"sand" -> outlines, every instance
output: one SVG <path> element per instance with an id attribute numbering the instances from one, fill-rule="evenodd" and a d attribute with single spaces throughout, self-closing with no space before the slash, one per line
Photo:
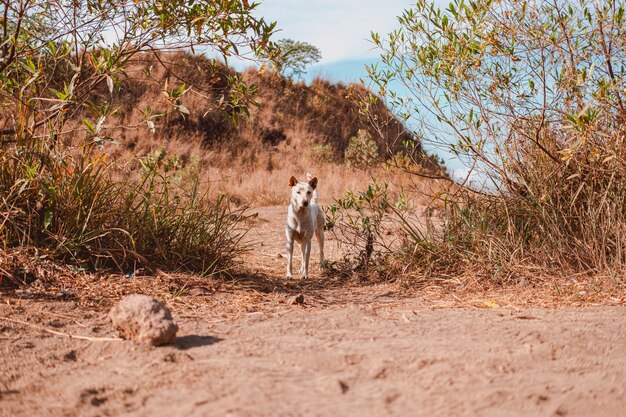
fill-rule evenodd
<path id="1" fill-rule="evenodd" d="M 587 307 L 558 306 L 549 308 L 485 303 L 485 308 L 450 308 L 414 293 L 409 295 L 388 284 L 361 287 L 337 286 L 326 288 L 303 288 L 304 304 L 287 302 L 296 293 L 260 293 L 247 289 L 190 294 L 165 300 L 180 328 L 176 344 L 157 348 L 136 345 L 127 341 L 106 341 L 95 338 L 116 336 L 106 318 L 110 303 L 88 304 L 77 298 L 65 300 L 33 293 L 3 292 L 0 307 L 0 323 L 0 416 L 362 416 L 626 416 L 626 308 L 618 305 Z M 260 273 L 279 276 L 283 272 L 281 208 L 262 209 L 254 230 L 264 243 L 249 260 Z M 19 320 L 60 333 L 88 336 L 94 340 L 80 340 L 45 332 L 14 321 Z"/>

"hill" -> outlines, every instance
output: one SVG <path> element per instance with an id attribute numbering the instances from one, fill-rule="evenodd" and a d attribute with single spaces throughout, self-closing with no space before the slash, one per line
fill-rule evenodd
<path id="1" fill-rule="evenodd" d="M 120 108 L 110 124 L 136 127 L 119 131 L 111 135 L 119 143 L 115 147 L 118 152 L 132 152 L 142 156 L 163 149 L 180 164 L 187 164 L 196 161 L 221 180 L 237 176 L 235 183 L 242 183 L 246 177 L 258 171 L 270 175 L 277 170 L 280 177 L 283 170 L 302 175 L 305 171 L 326 172 L 344 165 L 344 153 L 350 141 L 361 130 L 367 131 L 377 145 L 381 163 L 400 151 L 406 152 L 403 143 L 416 141 L 381 102 L 369 103 L 368 112 L 364 112 L 364 100 L 372 94 L 360 84 L 333 83 L 317 78 L 310 85 L 286 79 L 271 71 L 261 73 L 251 70 L 238 73 L 206 58 L 178 53 L 176 54 L 144 55 L 132 62 L 119 85 L 121 95 L 112 105 Z M 435 160 L 423 155 L 420 143 L 416 143 L 409 154 L 422 170 L 442 171 Z M 180 111 L 173 111 L 171 92 L 186 86 L 195 87 L 175 101 Z M 247 83 L 246 91 L 229 86 L 228 78 L 239 78 Z M 146 126 L 146 115 L 164 114 L 154 120 L 155 129 L 152 133 Z M 232 190 L 232 183 L 228 192 L 246 200 L 244 193 Z M 245 113 L 235 123 L 233 119 L 243 108 Z M 102 86 L 98 94 L 108 95 L 107 86 Z M 359 175 L 369 177 L 368 172 L 355 172 L 355 181 Z M 263 189 L 273 188 L 264 183 Z"/>

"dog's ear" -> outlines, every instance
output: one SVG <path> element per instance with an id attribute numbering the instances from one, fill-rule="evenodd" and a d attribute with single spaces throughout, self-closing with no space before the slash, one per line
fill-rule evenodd
<path id="1" fill-rule="evenodd" d="M 318 181 L 319 180 L 315 177 L 309 181 L 309 185 L 314 189 L 316 189 Z"/>
<path id="2" fill-rule="evenodd" d="M 296 185 L 297 183 L 298 185 L 298 180 L 293 176 L 292 175 L 289 181 L 289 186 L 292 187 Z"/>

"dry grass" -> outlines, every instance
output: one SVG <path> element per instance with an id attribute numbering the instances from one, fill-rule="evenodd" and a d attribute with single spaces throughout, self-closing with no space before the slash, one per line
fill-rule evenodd
<path id="1" fill-rule="evenodd" d="M 107 131 L 118 143 L 107 145 L 107 150 L 121 160 L 155 154 L 164 149 L 169 164 L 175 169 L 197 169 L 201 174 L 201 181 L 215 191 L 226 195 L 235 203 L 261 205 L 284 204 L 287 193 L 286 182 L 291 175 L 304 177 L 308 171 L 320 177 L 324 191 L 322 198 L 329 202 L 348 190 L 366 186 L 373 176 L 394 184 L 399 189 L 413 184 L 410 175 L 393 173 L 382 168 L 385 161 L 403 148 L 402 142 L 412 139 L 409 134 L 381 103 L 374 104 L 369 115 L 386 121 L 384 129 L 375 129 L 361 110 L 362 100 L 369 92 L 359 85 L 333 84 L 321 79 L 315 80 L 311 86 L 290 81 L 270 72 L 260 75 L 253 71 L 244 72 L 243 79 L 257 90 L 256 105 L 250 105 L 250 116 L 241 118 L 236 126 L 225 115 L 226 108 L 215 105 L 221 98 L 236 95 L 224 82 L 224 77 L 233 73 L 203 58 L 177 54 L 160 56 L 158 61 L 152 56 L 144 55 L 129 66 L 127 80 L 122 80 L 120 106 L 124 111 L 110 117 L 111 126 L 124 125 L 137 127 L 122 130 L 113 128 Z M 364 129 L 376 140 L 381 156 L 376 167 L 368 170 L 349 169 L 344 163 L 344 152 L 351 138 Z M 189 116 L 167 111 L 172 103 L 165 99 L 162 90 L 166 85 L 171 89 L 184 82 L 199 86 L 180 99 L 190 112 Z M 168 113 L 156 121 L 156 131 L 151 134 L 143 123 L 145 116 L 143 112 L 150 102 L 154 113 Z M 424 157 L 418 144 L 412 151 L 415 160 L 423 162 L 424 169 L 438 170 L 433 161 Z M 315 152 L 321 147 L 325 153 Z"/>
<path id="2" fill-rule="evenodd" d="M 0 158 L 0 241 L 5 248 L 20 247 L 36 247 L 46 256 L 61 259 L 80 268 L 113 268 L 123 272 L 144 268 L 153 269 L 182 270 L 203 274 L 227 272 L 232 269 L 236 257 L 240 251 L 245 229 L 239 226 L 243 209 L 233 209 L 225 199 L 209 195 L 198 179 L 198 173 L 190 169 L 179 171 L 163 165 L 163 154 L 138 159 L 110 161 L 108 155 L 89 146 L 78 148 L 68 147 L 50 148 L 44 141 L 35 141 L 5 147 Z"/>
<path id="3" fill-rule="evenodd" d="M 258 276 L 236 275 L 229 280 L 178 273 L 171 274 L 161 271 L 148 275 L 136 275 L 131 278 L 122 275 L 79 272 L 74 269 L 34 257 L 32 250 L 23 249 L 6 255 L 2 259 L 11 259 L 32 277 L 32 284 L 7 291 L 6 280 L 0 288 L 9 305 L 19 306 L 21 299 L 56 300 L 73 300 L 83 311 L 108 309 L 127 294 L 140 293 L 154 296 L 171 306 L 175 306 L 181 317 L 200 317 L 208 322 L 215 320 L 235 320 L 243 315 L 263 311 L 274 314 L 294 294 L 304 293 L 308 308 L 366 302 L 386 294 L 398 301 L 406 297 L 421 301 L 426 308 L 468 308 L 513 310 L 530 307 L 553 308 L 568 306 L 626 305 L 624 286 L 611 282 L 608 276 L 597 275 L 592 277 L 576 276 L 565 278 L 543 275 L 536 276 L 534 282 L 516 285 L 498 286 L 479 277 L 443 277 L 425 282 L 418 286 L 381 283 L 346 281 L 337 284 L 325 276 L 304 281 L 287 281 L 283 279 Z"/>
<path id="4" fill-rule="evenodd" d="M 438 227 L 423 228 L 419 226 L 421 219 L 407 218 L 405 225 L 407 236 L 404 254 L 400 261 L 415 279 L 467 274 L 497 285 L 533 282 L 539 277 L 548 276 L 566 279 L 573 277 L 605 277 L 607 285 L 626 286 L 626 173 L 623 131 L 603 135 L 597 142 L 588 138 L 566 162 L 547 157 L 544 151 L 530 143 L 518 153 L 523 156 L 507 168 L 519 182 L 509 184 L 509 191 L 498 195 L 488 195 L 462 190 L 442 195 L 444 206 L 436 220 Z M 554 154 L 560 154 L 560 142 L 548 136 L 544 142 Z"/>
<path id="5" fill-rule="evenodd" d="M 397 191 L 411 183 L 408 176 L 398 177 L 381 167 L 366 172 L 349 169 L 343 164 L 343 152 L 351 137 L 368 126 L 354 95 L 367 94 L 363 87 L 338 85 L 317 79 L 312 86 L 291 82 L 271 73 L 261 75 L 251 71 L 240 75 L 202 57 L 177 55 L 142 55 L 126 67 L 127 79 L 121 79 L 119 92 L 111 94 L 105 82 L 90 92 L 93 103 L 111 102 L 105 118 L 93 120 L 93 109 L 75 108 L 64 124 L 64 133 L 46 132 L 40 137 L 18 136 L 16 142 L 3 143 L 0 171 L 0 189 L 4 193 L 0 205 L 0 238 L 6 247 L 33 246 L 82 268 L 113 267 L 124 272 L 143 268 L 213 273 L 232 270 L 243 232 L 238 226 L 245 205 L 287 204 L 287 179 L 292 175 L 303 177 L 310 171 L 321 179 L 322 201 L 330 201 L 347 190 L 366 185 L 372 176 L 395 182 Z M 383 156 L 394 151 L 409 134 L 381 104 L 372 110 L 389 120 L 384 133 L 372 131 Z M 257 105 L 250 104 L 250 96 L 237 88 L 258 89 Z M 244 77 L 248 87 L 226 82 L 228 77 Z M 196 86 L 186 94 L 173 99 L 172 91 L 184 91 L 183 84 Z M 239 117 L 239 125 L 232 122 L 243 108 L 249 108 L 249 117 Z M 321 158 L 312 150 L 323 144 L 328 154 Z M 58 134 L 59 139 L 51 147 L 46 138 Z M 84 127 L 101 125 L 97 133 Z"/>

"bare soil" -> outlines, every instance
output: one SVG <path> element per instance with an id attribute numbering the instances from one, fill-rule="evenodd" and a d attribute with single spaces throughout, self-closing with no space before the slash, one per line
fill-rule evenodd
<path id="1" fill-rule="evenodd" d="M 0 314 L 0 416 L 361 416 L 626 416 L 626 324 L 623 292 L 597 301 L 578 288 L 560 288 L 553 294 L 544 288 L 540 298 L 530 289 L 464 293 L 426 288 L 408 291 L 395 284 L 356 285 L 335 280 L 325 281 L 315 276 L 308 282 L 284 282 L 283 231 L 285 207 L 260 208 L 251 233 L 257 247 L 244 261 L 255 276 L 226 283 L 166 276 L 125 278 L 85 278 L 73 284 L 81 289 L 73 295 L 57 288 L 40 290 L 36 287 L 1 292 Z M 180 327 L 175 345 L 153 348 L 108 338 L 115 336 L 106 318 L 109 307 L 122 295 L 140 288 L 159 297 L 171 310 Z M 328 253 L 331 258 L 342 254 L 332 241 Z M 304 304 L 287 302 L 298 293 L 304 295 Z M 91 340 L 71 338 L 66 335 L 85 336 Z"/>

